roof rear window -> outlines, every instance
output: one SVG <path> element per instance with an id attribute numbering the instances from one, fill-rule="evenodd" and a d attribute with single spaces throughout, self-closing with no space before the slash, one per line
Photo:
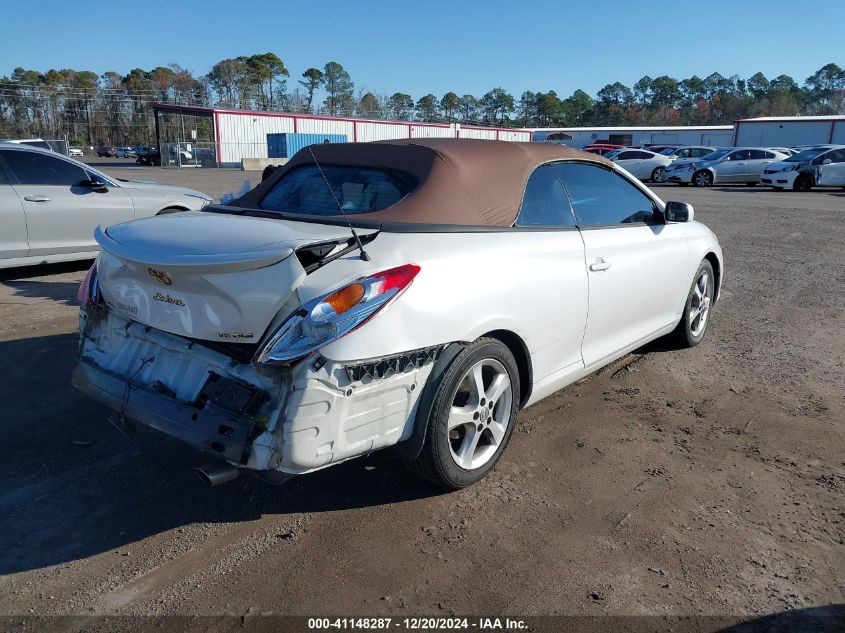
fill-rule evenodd
<path id="1" fill-rule="evenodd" d="M 418 184 L 414 177 L 404 172 L 385 168 L 338 165 L 321 165 L 322 170 L 315 165 L 303 165 L 288 171 L 263 198 L 260 203 L 260 209 L 282 212 L 320 216 L 340 215 L 339 204 L 347 214 L 360 214 L 383 210 L 397 203 L 412 191 Z"/>

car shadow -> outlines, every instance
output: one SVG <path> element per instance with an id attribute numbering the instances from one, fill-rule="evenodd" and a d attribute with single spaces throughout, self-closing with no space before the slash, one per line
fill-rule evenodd
<path id="1" fill-rule="evenodd" d="M 41 277 L 66 273 L 85 271 L 90 268 L 93 260 L 93 259 L 51 264 L 41 264 L 0 270 L 0 283 L 12 280 L 18 280 L 27 279 L 33 277 Z"/>
<path id="2" fill-rule="evenodd" d="M 26 280 L 16 280 L 12 281 L 0 281 L 1 284 L 13 289 L 15 296 L 36 299 L 48 299 L 64 305 L 77 305 L 76 295 L 80 284 L 77 282 L 61 282 Z"/>
<path id="3" fill-rule="evenodd" d="M 70 378 L 77 346 L 77 336 L 67 334 L 0 342 L 0 356 L 8 367 L 0 384 L 0 433 L 4 439 L 5 456 L 0 465 L 0 511 L 7 525 L 0 533 L 0 575 L 42 568 L 116 550 L 156 534 L 197 523 L 222 523 L 251 521 L 267 515 L 340 510 L 399 503 L 440 494 L 438 490 L 415 481 L 397 459 L 385 453 L 354 460 L 310 475 L 294 478 L 280 486 L 272 486 L 247 473 L 222 487 L 210 488 L 194 475 L 194 469 L 215 460 L 161 433 L 141 426 L 133 440 L 124 436 L 107 421 L 110 412 L 71 387 Z"/>
<path id="4" fill-rule="evenodd" d="M 840 633 L 845 630 L 845 604 L 840 603 L 823 606 L 791 610 L 771 614 L 757 618 L 742 621 L 724 628 L 718 629 L 718 633 Z"/>
<path id="5" fill-rule="evenodd" d="M 758 193 L 781 194 L 785 196 L 794 195 L 825 195 L 837 195 L 834 189 L 813 188 L 809 191 L 803 192 L 790 189 L 784 189 L 780 191 L 772 189 L 771 187 L 759 185 L 760 186 L 738 186 L 730 187 L 726 186 L 718 187 L 712 187 L 711 190 L 729 193 L 742 193 L 749 194 Z"/>
<path id="6" fill-rule="evenodd" d="M 98 170 L 120 168 L 142 168 L 145 166 L 137 163 L 135 158 L 127 159 L 106 159 L 92 160 L 89 158 L 88 160 L 82 161 L 87 165 Z"/>
<path id="7" fill-rule="evenodd" d="M 675 336 L 667 335 L 654 340 L 632 351 L 631 354 L 638 355 L 644 355 L 650 353 L 660 353 L 665 352 L 680 351 L 689 348 L 676 339 Z"/>

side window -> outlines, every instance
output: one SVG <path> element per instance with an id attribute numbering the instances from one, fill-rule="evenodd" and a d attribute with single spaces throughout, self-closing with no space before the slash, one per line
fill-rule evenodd
<path id="1" fill-rule="evenodd" d="M 826 159 L 830 159 L 832 163 L 845 163 L 845 149 L 839 149 L 828 153 L 823 157 Z"/>
<path id="2" fill-rule="evenodd" d="M 580 163 L 562 163 L 556 167 L 569 194 L 580 227 L 603 226 L 651 222 L 655 221 L 655 210 L 653 201 L 643 192 L 621 176 L 606 168 Z"/>
<path id="3" fill-rule="evenodd" d="M 833 159 L 832 158 L 832 152 L 828 152 L 820 155 L 811 161 L 811 165 L 822 165 L 823 161 L 829 158 Z"/>
<path id="4" fill-rule="evenodd" d="M 728 159 L 730 161 L 735 161 L 746 160 L 748 157 L 748 150 L 739 150 L 731 153 Z"/>
<path id="5" fill-rule="evenodd" d="M 565 227 L 575 227 L 575 222 L 567 198 L 556 173 L 554 165 L 543 165 L 536 169 L 529 177 L 520 209 L 515 225 L 520 226 Z"/>
<path id="6" fill-rule="evenodd" d="M 0 185 L 5 185 L 10 184 L 2 164 L 3 160 L 8 152 L 0 152 Z"/>
<path id="7" fill-rule="evenodd" d="M 93 172 L 88 170 L 84 170 L 85 178 L 91 181 L 96 181 L 103 182 L 109 186 L 113 186 L 113 183 L 99 175 L 98 175 Z"/>
<path id="8" fill-rule="evenodd" d="M 8 151 L 3 153 L 4 160 L 19 184 L 26 185 L 35 185 L 72 186 L 76 185 L 86 178 L 84 170 L 69 162 L 44 154 L 27 151 Z"/>
<path id="9" fill-rule="evenodd" d="M 691 150 L 687 149 L 680 149 L 682 150 L 678 150 L 675 154 L 678 158 L 686 158 L 690 156 L 691 154 Z"/>
<path id="10" fill-rule="evenodd" d="M 711 152 L 711 150 L 702 148 L 697 148 L 693 150 L 692 149 L 690 154 L 691 156 L 692 157 L 701 157 Z"/>
<path id="11" fill-rule="evenodd" d="M 639 152 L 625 151 L 620 153 L 616 156 L 617 160 L 627 160 L 639 158 L 638 157 Z"/>

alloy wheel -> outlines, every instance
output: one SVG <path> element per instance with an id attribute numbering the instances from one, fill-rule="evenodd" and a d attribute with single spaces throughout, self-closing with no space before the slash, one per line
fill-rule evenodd
<path id="1" fill-rule="evenodd" d="M 470 367 L 459 382 L 448 414 L 447 427 L 451 456 L 457 465 L 467 470 L 472 470 L 482 467 L 491 460 L 506 437 L 513 403 L 513 387 L 507 370 L 499 361 L 488 358 L 479 361 Z"/>
<path id="2" fill-rule="evenodd" d="M 701 335 L 705 329 L 712 300 L 713 290 L 710 281 L 710 273 L 706 270 L 701 272 L 693 287 L 693 296 L 689 316 L 690 330 L 693 336 L 697 337 Z"/>
<path id="3" fill-rule="evenodd" d="M 697 186 L 704 187 L 710 186 L 712 179 L 711 175 L 706 171 L 700 171 L 695 174 L 695 183 Z"/>

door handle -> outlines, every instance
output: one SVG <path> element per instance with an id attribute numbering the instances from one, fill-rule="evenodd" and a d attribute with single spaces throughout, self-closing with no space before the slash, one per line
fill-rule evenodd
<path id="1" fill-rule="evenodd" d="M 24 197 L 25 200 L 31 202 L 46 202 L 51 201 L 49 197 L 45 195 L 29 195 Z"/>
<path id="2" fill-rule="evenodd" d="M 604 271 L 610 268 L 611 266 L 610 262 L 605 262 L 602 258 L 598 258 L 595 262 L 589 265 L 589 269 L 592 271 Z"/>

